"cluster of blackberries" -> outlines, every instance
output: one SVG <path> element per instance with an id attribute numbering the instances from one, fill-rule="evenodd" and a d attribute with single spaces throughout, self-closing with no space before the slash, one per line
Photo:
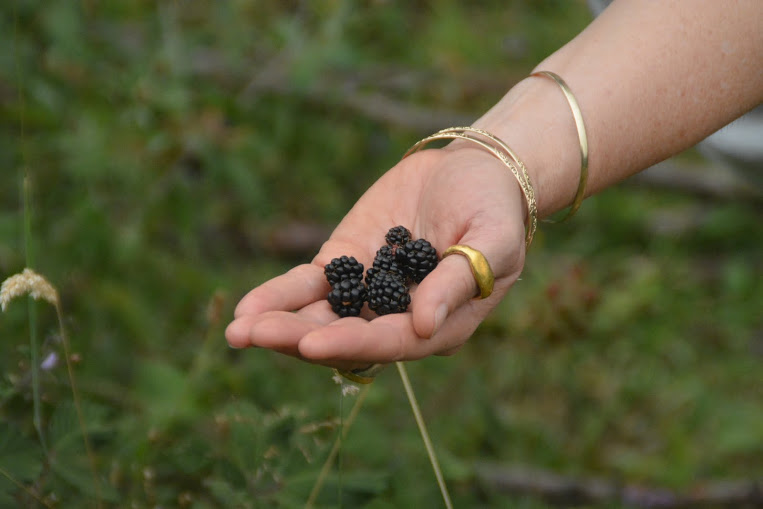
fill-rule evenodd
<path id="1" fill-rule="evenodd" d="M 436 266 L 438 262 L 436 249 L 425 239 L 411 240 L 411 232 L 402 226 L 397 226 L 390 229 L 386 235 L 386 244 L 377 251 L 373 264 L 367 271 L 363 282 L 363 266 L 353 257 L 344 256 L 333 259 L 331 263 L 326 265 L 324 272 L 332 288 L 327 298 L 334 312 L 341 317 L 359 315 L 363 302 L 367 300 L 370 309 L 379 315 L 405 312 L 410 302 L 409 287 L 411 283 L 420 283 Z"/>
<path id="2" fill-rule="evenodd" d="M 333 260 L 324 267 L 324 272 L 332 288 L 327 299 L 333 311 L 341 317 L 358 316 L 366 299 L 367 292 L 363 279 L 364 266 L 353 257 L 342 256 Z"/>

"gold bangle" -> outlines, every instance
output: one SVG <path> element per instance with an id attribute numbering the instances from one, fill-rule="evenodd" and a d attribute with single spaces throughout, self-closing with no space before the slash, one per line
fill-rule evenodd
<path id="1" fill-rule="evenodd" d="M 537 228 L 537 208 L 534 190 L 526 168 L 513 151 L 500 139 L 484 130 L 471 127 L 453 127 L 444 129 L 424 138 L 416 143 L 403 155 L 403 159 L 422 148 L 432 141 L 443 139 L 464 139 L 480 145 L 505 164 L 510 170 L 518 182 L 527 203 L 528 213 L 526 224 L 526 233 L 525 237 L 526 247 L 529 247 Z M 480 139 L 474 135 L 482 136 L 492 141 L 495 145 Z"/>
<path id="2" fill-rule="evenodd" d="M 589 156 L 588 141 L 581 109 L 574 95 L 569 87 L 563 79 L 555 73 L 548 71 L 536 71 L 529 76 L 534 77 L 547 77 L 553 80 L 561 89 L 572 111 L 579 139 L 581 159 L 581 169 L 579 182 L 575 197 L 566 215 L 558 220 L 545 220 L 548 222 L 562 222 L 573 216 L 579 208 L 584 198 L 588 175 L 588 160 Z"/>

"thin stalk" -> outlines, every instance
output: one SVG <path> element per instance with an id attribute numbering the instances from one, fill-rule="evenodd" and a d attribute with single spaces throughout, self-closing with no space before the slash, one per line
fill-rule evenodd
<path id="1" fill-rule="evenodd" d="M 449 494 L 442 475 L 437 458 L 416 399 L 405 367 L 402 362 L 396 362 L 400 377 L 409 401 L 420 432 L 442 496 L 447 509 L 452 509 L 452 505 Z"/>
<path id="2" fill-rule="evenodd" d="M 22 483 L 10 475 L 11 474 L 1 467 L 0 468 L 0 474 L 4 477 L 10 482 L 23 491 L 38 502 L 47 508 L 54 509 L 52 505 L 48 502 L 35 493 Z"/>
<path id="3" fill-rule="evenodd" d="M 33 422 L 46 456 L 48 452 L 42 424 L 42 409 L 40 385 L 40 369 L 39 336 L 37 324 L 37 302 L 29 296 L 28 301 L 28 318 L 30 338 L 30 354 L 33 400 Z M 23 196 L 24 204 L 24 229 L 26 260 L 26 267 L 32 267 L 31 234 L 31 214 L 29 182 L 28 176 L 25 175 Z"/>
<path id="4" fill-rule="evenodd" d="M 352 425 L 357 417 L 370 388 L 370 384 L 363 386 L 356 399 L 355 403 L 350 412 L 326 459 L 305 505 L 305 509 L 311 509 L 314 505 L 334 461 L 341 448 L 342 443 Z"/>
<path id="5" fill-rule="evenodd" d="M 98 476 L 95 457 L 90 443 L 85 420 L 82 408 L 80 395 L 76 383 L 72 364 L 68 338 L 65 333 L 63 322 L 63 315 L 60 303 L 60 299 L 57 299 L 55 306 L 58 321 L 60 337 L 63 347 L 66 366 L 73 399 L 83 440 L 91 471 L 93 477 L 96 499 L 96 507 L 102 507 L 100 482 Z"/>
<path id="6" fill-rule="evenodd" d="M 337 493 L 338 509 L 342 508 L 343 477 L 343 454 L 342 454 L 344 442 L 344 432 L 339 432 L 339 443 L 337 463 L 338 478 L 337 489 Z M 340 389 L 339 394 L 340 400 L 339 404 L 340 426 L 340 430 L 344 431 L 344 400 L 345 396 Z"/>
<path id="7" fill-rule="evenodd" d="M 23 177 L 22 184 L 22 191 L 25 259 L 26 267 L 34 268 L 34 255 L 32 247 L 32 219 L 31 196 L 31 182 L 28 172 L 24 119 L 25 113 L 24 92 L 21 65 L 18 53 L 18 12 L 14 7 L 14 31 L 13 35 L 14 45 L 15 68 L 18 85 L 19 119 L 19 144 L 21 155 Z M 37 308 L 33 298 L 28 298 L 28 316 L 30 336 L 30 354 L 33 397 L 33 422 L 46 456 L 48 452 L 42 426 L 42 417 L 39 375 L 39 338 L 37 326 Z"/>

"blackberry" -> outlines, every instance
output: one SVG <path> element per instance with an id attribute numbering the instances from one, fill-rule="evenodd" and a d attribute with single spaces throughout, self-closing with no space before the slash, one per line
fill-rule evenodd
<path id="1" fill-rule="evenodd" d="M 368 301 L 370 309 L 380 315 L 405 312 L 411 300 L 403 276 L 394 272 L 379 272 L 370 281 L 368 287 Z"/>
<path id="2" fill-rule="evenodd" d="M 388 246 L 382 246 L 377 252 L 372 265 L 368 270 L 366 276 L 366 283 L 370 285 L 370 282 L 376 274 L 387 272 L 392 272 L 404 276 L 403 269 L 395 262 L 395 254 L 392 247 Z"/>
<path id="3" fill-rule="evenodd" d="M 364 266 L 353 257 L 341 256 L 342 257 L 332 259 L 332 261 L 324 267 L 324 273 L 329 283 L 333 286 L 345 279 L 354 278 L 358 278 L 362 279 L 364 270 Z"/>
<path id="4" fill-rule="evenodd" d="M 385 237 L 386 241 L 389 246 L 400 246 L 406 243 L 411 240 L 411 232 L 405 227 L 400 225 L 394 227 L 389 230 Z"/>
<path id="5" fill-rule="evenodd" d="M 362 277 L 352 277 L 346 278 L 334 285 L 330 293 L 328 294 L 327 299 L 333 310 L 340 318 L 351 316 L 359 316 L 364 303 L 366 299 L 367 292 Z"/>
<path id="6" fill-rule="evenodd" d="M 365 274 L 365 285 L 364 280 L 363 265 L 353 257 L 343 256 L 334 259 L 324 267 L 324 274 L 333 288 L 326 298 L 332 309 L 339 317 L 358 316 L 367 300 L 370 309 L 379 315 L 405 312 L 411 302 L 408 285 L 412 282 L 419 283 L 435 268 L 438 262 L 436 249 L 426 239 L 411 240 L 411 232 L 403 226 L 395 226 L 388 231 L 385 237 L 386 244 L 378 250 L 371 266 Z"/>
<path id="7" fill-rule="evenodd" d="M 405 275 L 411 279 L 416 283 L 420 283 L 436 266 L 438 262 L 436 249 L 426 239 L 420 239 L 413 241 L 409 241 L 396 249 L 395 258 L 398 265 L 402 266 Z"/>

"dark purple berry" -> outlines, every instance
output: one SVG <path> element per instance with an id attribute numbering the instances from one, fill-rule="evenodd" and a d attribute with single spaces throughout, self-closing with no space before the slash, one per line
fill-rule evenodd
<path id="1" fill-rule="evenodd" d="M 404 245 L 397 248 L 395 255 L 396 263 L 401 266 L 406 276 L 413 280 L 416 283 L 420 283 L 437 265 L 438 261 L 436 249 L 426 239 L 419 239 L 417 240 L 408 242 Z"/>
<path id="2" fill-rule="evenodd" d="M 395 226 L 389 230 L 385 237 L 386 241 L 389 246 L 400 246 L 411 240 L 411 233 L 408 229 L 403 226 Z"/>
<path id="3" fill-rule="evenodd" d="M 368 270 L 366 274 L 366 282 L 368 285 L 375 274 L 387 272 L 393 272 L 402 276 L 403 275 L 403 269 L 395 261 L 395 255 L 391 246 L 382 246 L 377 252 L 372 265 Z"/>
<path id="4" fill-rule="evenodd" d="M 334 312 L 341 317 L 352 316 L 358 316 L 366 299 L 367 292 L 364 284 L 362 278 L 353 277 L 345 279 L 334 285 L 331 291 L 326 297 Z"/>
<path id="5" fill-rule="evenodd" d="M 364 266 L 353 257 L 342 256 L 338 258 L 335 258 L 328 264 L 324 268 L 324 273 L 329 283 L 333 286 L 345 279 L 354 278 L 363 278 Z"/>
<path id="6" fill-rule="evenodd" d="M 373 277 L 368 286 L 368 296 L 369 308 L 379 315 L 405 312 L 410 302 L 410 297 L 407 286 L 404 279 L 401 275 L 391 272 L 380 272 Z"/>

